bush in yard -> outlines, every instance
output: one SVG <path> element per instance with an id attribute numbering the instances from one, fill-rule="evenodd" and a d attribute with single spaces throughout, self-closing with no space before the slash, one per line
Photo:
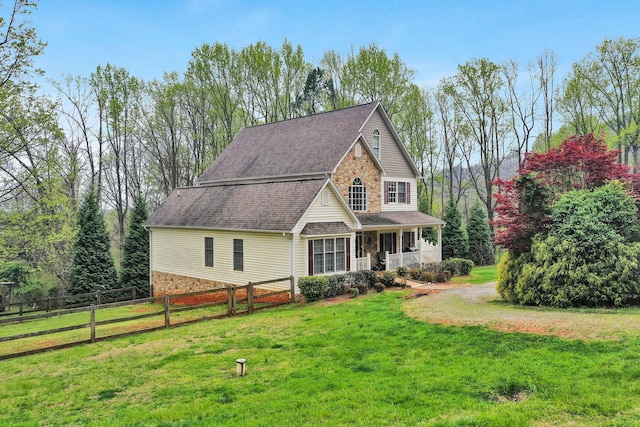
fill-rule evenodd
<path id="1" fill-rule="evenodd" d="M 397 274 L 395 272 L 389 271 L 385 271 L 381 276 L 379 279 L 382 284 L 386 287 L 391 287 L 395 285 L 395 279 L 397 278 Z"/>
<path id="2" fill-rule="evenodd" d="M 351 298 L 356 298 L 359 294 L 359 289 L 355 287 L 352 287 L 347 290 L 347 295 Z"/>
<path id="3" fill-rule="evenodd" d="M 474 265 L 473 261 L 467 259 L 461 258 L 450 258 L 441 262 L 439 270 L 444 271 L 449 271 L 451 274 L 451 276 L 458 275 L 468 275 L 471 271 Z"/>
<path id="4" fill-rule="evenodd" d="M 377 276 L 375 271 L 369 270 L 362 270 L 358 271 L 347 273 L 348 278 L 347 283 L 348 286 L 352 286 L 359 283 L 366 283 L 369 288 L 372 288 L 377 281 L 378 281 Z"/>
<path id="5" fill-rule="evenodd" d="M 374 286 L 375 291 L 379 293 L 384 291 L 385 287 L 386 288 L 384 284 L 380 282 L 377 282 Z"/>
<path id="6" fill-rule="evenodd" d="M 396 270 L 397 276 L 400 277 L 404 277 L 406 276 L 408 272 L 408 268 L 404 266 L 399 266 Z"/>
<path id="7" fill-rule="evenodd" d="M 359 295 L 363 295 L 367 294 L 368 290 L 370 287 L 368 283 L 362 282 L 360 282 L 355 284 L 351 287 L 354 287 L 358 289 L 359 293 Z"/>
<path id="8" fill-rule="evenodd" d="M 325 294 L 324 298 L 330 298 L 342 295 L 346 292 L 350 285 L 349 283 L 349 276 L 345 274 L 336 274 L 328 277 L 328 288 Z"/>
<path id="9" fill-rule="evenodd" d="M 318 301 L 324 297 L 329 287 L 329 279 L 324 276 L 307 276 L 301 277 L 298 281 L 298 286 L 302 295 L 303 295 L 306 301 L 309 302 Z"/>
<path id="10" fill-rule="evenodd" d="M 541 232 L 533 238 L 530 253 L 519 255 L 507 254 L 499 266 L 499 280 L 498 291 L 506 300 L 527 305 L 541 305 L 558 307 L 601 306 L 616 307 L 638 304 L 640 300 L 640 244 L 634 242 L 637 235 L 637 209 L 634 198 L 627 194 L 622 183 L 614 181 L 592 190 L 584 189 L 565 193 L 551 206 L 546 235 Z"/>

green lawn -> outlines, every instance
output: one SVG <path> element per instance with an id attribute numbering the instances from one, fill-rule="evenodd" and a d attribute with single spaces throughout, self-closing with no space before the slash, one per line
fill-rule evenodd
<path id="1" fill-rule="evenodd" d="M 480 284 L 497 281 L 497 265 L 491 266 L 485 266 L 473 267 L 470 275 L 464 276 L 454 276 L 451 280 L 451 282 L 456 283 L 461 283 Z"/>
<path id="2" fill-rule="evenodd" d="M 379 425 L 456 426 L 582 425 L 603 426 L 640 426 L 640 340 L 631 338 L 610 342 L 584 342 L 521 334 L 505 334 L 477 327 L 439 326 L 411 319 L 402 310 L 405 292 L 388 291 L 338 303 L 323 303 L 287 306 L 246 316 L 199 323 L 178 328 L 0 362 L 0 425 L 23 426 L 66 426 L 70 425 L 129 426 L 298 426 Z M 240 379 L 235 377 L 235 359 L 247 358 L 248 375 Z"/>

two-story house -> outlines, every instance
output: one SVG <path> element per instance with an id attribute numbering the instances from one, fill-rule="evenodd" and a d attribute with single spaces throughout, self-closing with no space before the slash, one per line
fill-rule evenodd
<path id="1" fill-rule="evenodd" d="M 362 105 L 279 122 L 246 128 L 240 132 L 218 158 L 200 177 L 196 186 L 176 189 L 146 222 L 150 235 L 151 282 L 155 294 L 172 293 L 229 284 L 237 285 L 289 276 L 326 275 L 379 266 L 390 270 L 402 265 L 441 260 L 440 228 L 445 224 L 440 220 L 417 211 L 417 181 L 420 175 L 381 104 L 375 102 Z M 422 227 L 437 228 L 438 241 L 433 244 L 420 239 Z"/>

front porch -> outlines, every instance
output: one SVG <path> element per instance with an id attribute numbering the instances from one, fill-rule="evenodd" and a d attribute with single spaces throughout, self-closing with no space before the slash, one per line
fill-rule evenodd
<path id="1" fill-rule="evenodd" d="M 407 267 L 417 264 L 440 262 L 442 258 L 441 231 L 444 222 L 433 217 L 417 212 L 391 212 L 378 214 L 363 214 L 357 215 L 363 225 L 362 231 L 356 233 L 355 250 L 356 257 L 355 266 L 357 270 L 394 270 L 401 266 Z M 435 228 L 437 239 L 435 243 L 422 238 L 423 228 Z"/>

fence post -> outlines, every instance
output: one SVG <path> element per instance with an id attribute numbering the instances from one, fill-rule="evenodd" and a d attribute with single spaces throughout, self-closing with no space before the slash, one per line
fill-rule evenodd
<path id="1" fill-rule="evenodd" d="M 249 282 L 247 288 L 247 309 L 249 315 L 253 312 L 254 300 L 254 287 L 253 283 Z"/>
<path id="2" fill-rule="evenodd" d="M 90 307 L 90 330 L 91 328 L 90 337 L 91 343 L 95 343 L 96 341 L 96 322 L 95 305 L 92 304 Z"/>
<path id="3" fill-rule="evenodd" d="M 295 283 L 294 276 L 292 275 L 289 277 L 290 281 L 290 287 L 291 303 L 295 303 Z"/>
<path id="4" fill-rule="evenodd" d="M 236 304 L 235 287 L 231 286 L 227 288 L 228 298 L 228 316 L 234 316 L 235 314 L 236 308 Z"/>
<path id="5" fill-rule="evenodd" d="M 165 324 L 165 328 L 169 328 L 170 326 L 170 320 L 169 301 L 169 296 L 165 294 L 164 297 Z"/>

